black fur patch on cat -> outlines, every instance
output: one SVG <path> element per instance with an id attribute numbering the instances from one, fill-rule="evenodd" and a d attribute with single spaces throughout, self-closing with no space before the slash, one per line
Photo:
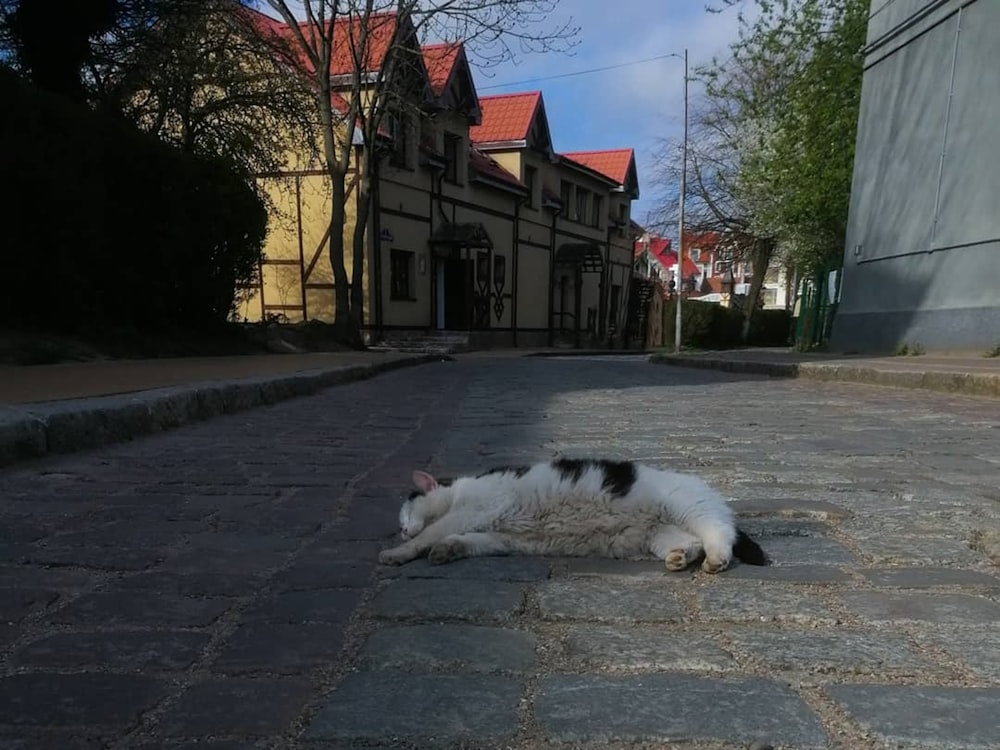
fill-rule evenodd
<path id="1" fill-rule="evenodd" d="M 617 462 L 602 459 L 599 463 L 604 473 L 604 479 L 602 487 L 614 495 L 623 497 L 629 493 L 637 478 L 636 466 L 630 461 Z"/>
<path id="2" fill-rule="evenodd" d="M 444 487 L 450 486 L 454 480 L 453 478 L 441 478 L 437 480 L 438 485 Z M 408 494 L 408 499 L 412 500 L 417 497 L 424 495 L 425 493 L 418 489 L 414 489 Z"/>
<path id="3" fill-rule="evenodd" d="M 737 529 L 737 537 L 733 547 L 733 555 L 742 562 L 749 565 L 762 566 L 768 565 L 769 561 L 765 553 L 758 543 L 751 539 L 746 533 L 741 530 Z"/>
<path id="4" fill-rule="evenodd" d="M 600 470 L 603 476 L 602 488 L 617 496 L 625 496 L 631 489 L 636 480 L 637 474 L 636 467 L 632 462 L 624 461 L 561 458 L 552 462 L 553 466 L 565 480 L 578 481 L 588 469 L 593 468 Z"/>
<path id="5" fill-rule="evenodd" d="M 560 474 L 563 479 L 574 482 L 579 481 L 587 469 L 595 465 L 595 461 L 584 459 L 560 458 L 552 461 L 552 465 Z"/>
<path id="6" fill-rule="evenodd" d="M 479 478 L 493 474 L 500 474 L 511 473 L 519 478 L 527 474 L 530 469 L 528 466 L 501 466 L 491 468 L 475 477 Z"/>

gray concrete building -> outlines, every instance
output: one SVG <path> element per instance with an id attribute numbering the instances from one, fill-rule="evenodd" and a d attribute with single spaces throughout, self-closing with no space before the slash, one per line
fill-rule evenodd
<path id="1" fill-rule="evenodd" d="M 832 330 L 831 347 L 840 350 L 889 350 L 902 343 L 919 344 L 929 349 L 989 348 L 1000 343 L 1000 0 L 872 0 L 840 304 Z"/>

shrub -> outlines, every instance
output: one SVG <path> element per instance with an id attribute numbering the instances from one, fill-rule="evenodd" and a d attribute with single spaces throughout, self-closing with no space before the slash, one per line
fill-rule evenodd
<path id="1" fill-rule="evenodd" d="M 142 330 L 195 328 L 226 320 L 238 286 L 252 284 L 260 261 L 267 220 L 266 207 L 245 178 L 223 163 L 186 155 L 116 119 L 95 113 L 76 103 L 34 89 L 7 71 L 0 70 L 0 96 L 4 102 L 0 125 L 0 171 L 8 180 L 8 197 L 0 206 L 4 232 L 0 253 L 7 282 L 0 298 L 0 314 L 6 322 L 64 331 L 78 331 L 123 324 Z"/>
<path id="2" fill-rule="evenodd" d="M 685 300 L 682 304 L 682 346 L 703 349 L 724 349 L 743 345 L 742 334 L 744 317 L 740 311 L 730 307 L 724 307 L 718 304 Z M 746 345 L 754 346 L 787 346 L 792 318 L 786 310 L 756 310 L 753 315 Z M 670 345 L 674 340 L 676 314 L 675 301 L 671 300 L 663 305 L 665 340 Z"/>
<path id="3" fill-rule="evenodd" d="M 742 316 L 738 311 L 716 304 L 684 300 L 682 304 L 682 323 L 681 340 L 682 346 L 707 349 L 733 347 L 741 344 Z M 665 340 L 672 343 L 675 337 L 676 301 L 672 299 L 663 305 Z"/>
<path id="4" fill-rule="evenodd" d="M 790 339 L 792 320 L 790 313 L 783 309 L 756 310 L 752 318 L 749 332 L 748 343 L 753 346 L 788 346 Z"/>

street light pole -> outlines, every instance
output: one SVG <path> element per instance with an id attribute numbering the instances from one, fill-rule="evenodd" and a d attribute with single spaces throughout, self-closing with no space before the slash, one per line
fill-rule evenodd
<path id="1" fill-rule="evenodd" d="M 683 130 L 682 163 L 679 197 L 678 246 L 678 267 L 676 283 L 676 307 L 674 351 L 679 354 L 681 347 L 682 312 L 681 307 L 683 279 L 684 237 L 686 182 L 688 139 L 688 51 L 685 47 L 684 56 L 684 119 Z"/>

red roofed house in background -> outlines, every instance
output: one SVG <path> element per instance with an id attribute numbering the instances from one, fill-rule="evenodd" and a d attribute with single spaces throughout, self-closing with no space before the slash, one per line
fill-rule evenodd
<path id="1" fill-rule="evenodd" d="M 357 141 L 357 159 L 380 158 L 367 229 L 365 330 L 370 341 L 399 345 L 415 337 L 425 340 L 436 331 L 441 339 L 477 345 L 622 344 L 625 327 L 634 234 L 630 203 L 640 194 L 632 149 L 558 154 L 554 151 L 541 91 L 478 97 L 464 46 L 459 41 L 418 47 L 413 34 L 395 34 L 397 19 L 392 13 L 374 16 L 367 74 L 378 70 L 389 53 L 394 35 L 403 40 L 414 92 L 409 106 L 394 109 L 379 145 Z M 293 154 L 282 174 L 261 177 L 285 218 L 271 223 L 259 289 L 252 290 L 239 313 L 250 321 L 279 315 L 291 321 L 332 320 L 334 305 L 332 276 L 327 256 L 330 190 L 322 165 Z M 353 73 L 346 42 L 350 29 L 346 21 L 336 22 L 333 84 Z M 256 24 L 267 33 L 283 36 L 291 32 L 282 23 L 256 13 Z M 346 239 L 349 248 L 357 214 L 352 182 L 347 201 Z M 301 59 L 291 64 L 308 67 Z"/>
<path id="2" fill-rule="evenodd" d="M 685 234 L 684 283 L 684 293 L 692 298 L 705 297 L 710 301 L 722 300 L 723 278 L 727 271 L 732 271 L 735 295 L 748 294 L 753 272 L 750 262 L 741 258 L 734 260 L 726 250 L 719 234 L 715 232 L 690 232 Z M 641 277 L 662 279 L 669 286 L 676 273 L 677 255 L 671 248 L 671 240 L 645 231 L 635 242 L 634 248 L 636 273 Z M 761 291 L 763 306 L 771 308 L 785 308 L 787 296 L 787 270 L 776 265 L 768 273 Z"/>

